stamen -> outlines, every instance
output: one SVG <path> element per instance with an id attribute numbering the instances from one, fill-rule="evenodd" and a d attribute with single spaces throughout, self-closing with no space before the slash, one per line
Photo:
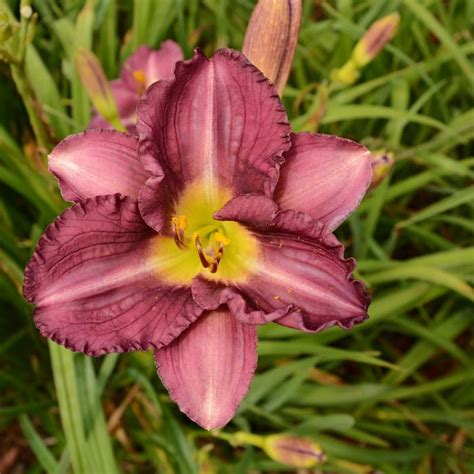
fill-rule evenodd
<path id="1" fill-rule="evenodd" d="M 186 216 L 176 216 L 172 218 L 172 226 L 173 236 L 176 244 L 181 250 L 186 247 L 185 236 L 185 231 L 187 227 L 187 220 Z"/>
<path id="2" fill-rule="evenodd" d="M 229 238 L 220 232 L 215 232 L 214 234 L 214 238 L 216 242 L 223 245 L 224 247 L 229 245 L 231 241 L 230 240 Z"/>
<path id="3" fill-rule="evenodd" d="M 146 79 L 145 74 L 143 70 L 134 70 L 133 72 L 132 70 L 132 75 L 135 80 L 136 84 L 137 92 L 141 93 L 144 92 L 146 84 Z"/>
<path id="4" fill-rule="evenodd" d="M 210 270 L 211 273 L 216 273 L 219 266 L 221 260 L 224 254 L 224 246 L 222 242 L 219 242 L 219 248 L 216 257 L 213 259 L 212 264 Z"/>
<path id="5" fill-rule="evenodd" d="M 199 236 L 196 231 L 193 236 L 193 239 L 198 252 L 199 257 L 202 264 L 204 268 L 208 268 L 211 265 L 206 256 L 203 250 Z"/>

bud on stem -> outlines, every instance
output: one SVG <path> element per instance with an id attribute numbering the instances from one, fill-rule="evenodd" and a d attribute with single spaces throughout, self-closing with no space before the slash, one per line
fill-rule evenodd
<path id="1" fill-rule="evenodd" d="M 282 434 L 267 436 L 263 448 L 267 455 L 274 460 L 284 464 L 300 468 L 311 468 L 324 461 L 326 457 L 318 444 L 308 438 Z"/>
<path id="2" fill-rule="evenodd" d="M 326 458 L 319 445 L 309 438 L 286 434 L 277 434 L 265 436 L 239 431 L 231 434 L 225 433 L 219 433 L 219 437 L 227 440 L 233 445 L 238 445 L 249 444 L 257 447 L 261 449 L 272 459 L 283 464 L 299 468 L 310 468 L 315 466 L 320 463 L 324 462 Z"/>
<path id="3" fill-rule="evenodd" d="M 301 0 L 259 0 L 251 16 L 244 40 L 243 51 L 244 55 L 274 83 L 280 96 L 285 87 L 290 71 L 297 43 L 301 20 Z"/>
<path id="4" fill-rule="evenodd" d="M 77 70 L 81 80 L 94 106 L 101 116 L 118 130 L 125 131 L 125 128 L 121 122 L 119 116 L 116 103 L 112 93 L 111 89 L 101 65 L 98 59 L 90 50 L 84 49 L 79 49 L 75 56 Z"/>
<path id="5" fill-rule="evenodd" d="M 369 189 L 371 190 L 377 187 L 389 174 L 394 164 L 393 154 L 385 152 L 385 150 L 382 150 L 371 153 L 370 157 L 372 169 L 373 176 L 371 184 Z"/>
<path id="6" fill-rule="evenodd" d="M 331 78 L 337 82 L 347 85 L 353 84 L 358 78 L 360 74 L 359 70 L 374 59 L 394 36 L 397 30 L 400 18 L 399 13 L 393 13 L 384 17 L 372 24 L 355 46 L 350 59 L 340 68 L 332 71 Z"/>

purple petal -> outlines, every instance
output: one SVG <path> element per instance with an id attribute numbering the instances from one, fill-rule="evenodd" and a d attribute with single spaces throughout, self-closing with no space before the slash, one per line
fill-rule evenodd
<path id="1" fill-rule="evenodd" d="M 226 305 L 234 316 L 241 322 L 247 324 L 264 324 L 286 316 L 292 308 L 291 304 L 278 308 L 270 312 L 266 312 L 256 308 L 252 305 L 252 301 L 246 299 L 245 295 L 240 292 L 236 287 L 228 286 L 224 284 L 198 277 L 193 280 L 192 289 L 193 299 L 203 308 L 207 310 L 212 310 L 216 309 L 222 305 Z"/>
<path id="2" fill-rule="evenodd" d="M 181 48 L 175 41 L 168 40 L 162 43 L 160 49 L 151 51 L 147 63 L 145 72 L 146 82 L 146 87 L 147 87 L 159 80 L 173 77 L 175 66 L 178 61 L 182 61 L 184 58 Z"/>
<path id="3" fill-rule="evenodd" d="M 257 363 L 257 339 L 255 327 L 238 322 L 227 310 L 219 309 L 203 315 L 178 338 L 169 345 L 155 352 L 155 358 L 159 374 L 173 399 L 187 416 L 204 428 L 209 430 L 221 427 L 228 423 L 235 413 L 240 402 L 248 391 Z"/>
<path id="4" fill-rule="evenodd" d="M 203 182 L 210 196 L 219 186 L 229 189 L 235 195 L 257 192 L 271 195 L 278 179 L 278 170 L 283 152 L 289 148 L 289 126 L 286 115 L 272 84 L 238 52 L 230 50 L 220 50 L 209 60 L 199 50 L 190 61 L 177 63 L 174 80 L 160 81 L 149 88 L 138 106 L 138 128 L 140 139 L 140 156 L 146 169 L 153 173 L 158 163 L 164 169 L 168 188 L 177 199 L 185 186 L 193 182 Z"/>
<path id="5" fill-rule="evenodd" d="M 130 135 L 112 130 L 90 130 L 66 138 L 57 145 L 49 156 L 48 165 L 50 170 L 58 180 L 63 198 L 70 201 L 77 201 L 96 196 L 119 193 L 137 199 L 139 191 L 149 175 L 143 168 L 137 154 L 137 139 Z"/>
<path id="6" fill-rule="evenodd" d="M 277 204 L 271 199 L 263 195 L 255 194 L 247 194 L 236 197 L 230 200 L 218 211 L 213 215 L 214 219 L 224 221 L 228 220 L 232 221 L 236 221 L 256 227 L 265 227 L 270 226 L 278 210 Z"/>
<path id="7" fill-rule="evenodd" d="M 246 195 L 231 200 L 215 217 L 231 219 L 252 226 L 258 243 L 257 258 L 252 265 L 246 281 L 227 288 L 223 285 L 195 279 L 192 285 L 193 297 L 204 309 L 211 309 L 218 304 L 227 304 L 232 313 L 243 322 L 259 324 L 275 320 L 282 324 L 308 331 L 318 331 L 336 324 L 347 329 L 365 319 L 369 298 L 362 283 L 353 279 L 351 274 L 355 263 L 353 259 L 345 260 L 343 247 L 326 226 L 305 214 L 294 211 L 282 211 L 276 212 L 271 200 L 257 195 Z"/>
<path id="8" fill-rule="evenodd" d="M 90 355 L 161 347 L 169 343 L 202 313 L 202 309 L 193 301 L 189 287 L 174 287 L 160 280 L 157 268 L 157 236 L 141 219 L 135 201 L 115 195 L 98 197 L 81 202 L 66 211 L 48 227 L 25 271 L 24 294 L 28 301 L 36 305 L 34 317 L 41 334 L 73 350 L 84 352 Z"/>
<path id="9" fill-rule="evenodd" d="M 334 136 L 319 134 L 299 133 L 292 136 L 292 148 L 285 155 L 286 162 L 281 171 L 281 177 L 275 192 L 275 199 L 282 209 L 292 209 L 303 212 L 321 221 L 333 230 L 356 208 L 370 184 L 372 175 L 368 149 L 352 141 Z"/>
<path id="10" fill-rule="evenodd" d="M 344 260 L 343 255 L 343 248 L 336 238 L 317 222 L 313 221 L 307 216 L 291 211 L 283 211 L 278 214 L 272 224 L 272 234 L 256 233 L 259 244 L 259 258 L 252 270 L 252 275 L 240 289 L 255 307 L 269 313 L 292 305 L 292 309 L 286 316 L 276 321 L 284 325 L 311 332 L 318 331 L 334 325 L 349 328 L 367 318 L 367 309 L 370 299 L 362 283 L 353 279 L 352 274 L 355 264 L 353 259 Z"/>
<path id="11" fill-rule="evenodd" d="M 170 220 L 170 213 L 172 209 L 172 200 L 163 182 L 163 174 L 156 176 L 151 176 L 140 190 L 138 199 L 140 214 L 147 224 L 157 232 L 162 232 L 166 225 Z"/>

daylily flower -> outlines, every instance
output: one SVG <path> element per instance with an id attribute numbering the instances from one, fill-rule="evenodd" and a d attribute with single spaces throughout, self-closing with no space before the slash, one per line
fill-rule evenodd
<path id="1" fill-rule="evenodd" d="M 136 134 L 136 108 L 143 93 L 150 85 L 159 80 L 172 77 L 176 62 L 183 60 L 183 54 L 179 45 L 171 40 L 166 40 L 158 50 L 153 50 L 145 45 L 140 46 L 124 63 L 120 72 L 120 78 L 110 82 L 110 87 L 116 102 L 120 119 L 129 133 Z M 100 115 L 96 111 L 88 128 L 114 129 L 113 125 Z"/>
<path id="2" fill-rule="evenodd" d="M 371 180 L 369 153 L 362 145 L 332 135 L 291 134 L 287 117 L 273 85 L 241 53 L 224 48 L 209 59 L 198 50 L 191 60 L 177 63 L 173 79 L 159 81 L 148 88 L 138 107 L 138 137 L 111 130 L 92 130 L 65 138 L 49 156 L 49 168 L 58 180 L 64 199 L 76 202 L 46 229 L 25 272 L 24 293 L 29 302 L 36 304 L 34 319 L 41 334 L 73 350 L 92 355 L 153 348 L 159 376 L 182 411 L 207 430 L 225 425 L 232 417 L 248 389 L 257 364 L 257 325 L 272 322 L 311 333 L 335 325 L 348 329 L 365 319 L 369 298 L 361 282 L 352 279 L 354 261 L 343 258 L 343 248 L 332 232 L 358 204 Z"/>

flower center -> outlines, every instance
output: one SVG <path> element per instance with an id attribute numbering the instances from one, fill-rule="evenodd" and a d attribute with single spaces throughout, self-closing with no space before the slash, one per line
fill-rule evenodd
<path id="1" fill-rule="evenodd" d="M 143 70 L 134 70 L 132 73 L 133 78 L 134 78 L 136 83 L 137 91 L 140 95 L 145 91 L 146 87 L 146 79 L 145 74 Z"/>
<path id="2" fill-rule="evenodd" d="M 172 229 L 175 242 L 178 248 L 183 250 L 190 244 L 195 246 L 198 255 L 203 268 L 209 269 L 211 273 L 216 273 L 220 263 L 224 255 L 225 248 L 229 245 L 231 241 L 226 235 L 225 227 L 222 223 L 218 222 L 214 224 L 207 225 L 193 232 L 192 237 L 187 236 L 186 232 L 188 225 L 188 220 L 186 216 L 180 215 L 172 218 Z"/>
<path id="3" fill-rule="evenodd" d="M 153 257 L 158 271 L 172 283 L 188 284 L 193 278 L 199 274 L 209 279 L 231 282 L 241 282 L 245 280 L 258 252 L 256 240 L 248 230 L 238 223 L 229 221 L 218 221 L 213 219 L 213 214 L 223 206 L 230 198 L 230 194 L 220 189 L 216 194 L 217 198 L 211 204 L 206 197 L 205 189 L 201 184 L 190 185 L 183 195 L 176 209 L 176 213 L 171 220 L 172 238 L 164 237 L 158 238 Z"/>

